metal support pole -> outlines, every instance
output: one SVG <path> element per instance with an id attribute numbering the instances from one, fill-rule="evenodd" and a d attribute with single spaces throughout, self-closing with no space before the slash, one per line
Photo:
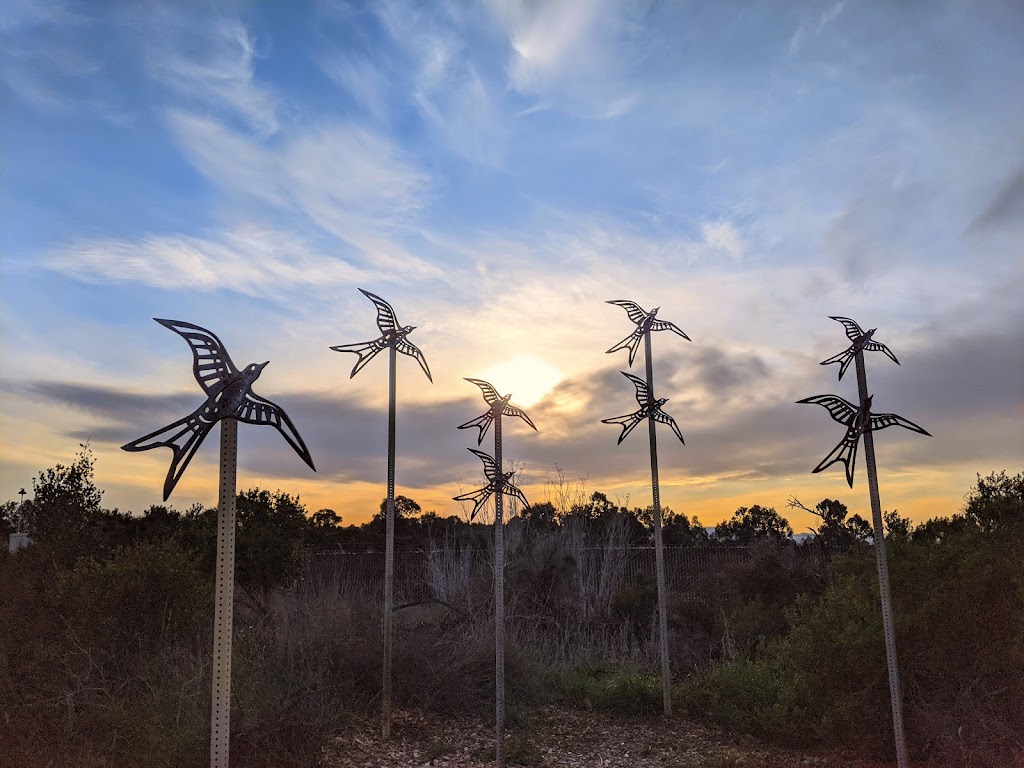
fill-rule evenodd
<path id="1" fill-rule="evenodd" d="M 879 581 L 883 627 L 898 768 L 907 768 L 908 764 L 902 713 L 902 698 L 895 641 L 895 633 L 891 601 L 886 548 L 878 485 L 871 421 L 868 417 L 863 434 L 868 477 L 877 568 Z M 861 409 L 865 408 L 868 396 L 863 350 L 857 350 L 855 360 Z"/>
<path id="2" fill-rule="evenodd" d="M 495 618 L 496 720 L 496 744 L 495 762 L 496 768 L 504 768 L 503 755 L 505 712 L 505 619 L 504 596 L 504 560 L 503 498 L 502 419 L 500 411 L 494 420 L 495 454 L 495 461 L 497 468 L 495 483 L 495 567 L 494 578 L 495 600 Z"/>
<path id="3" fill-rule="evenodd" d="M 210 768 L 229 768 L 232 634 L 234 577 L 237 465 L 237 419 L 226 418 L 221 421 L 220 472 L 216 567 L 214 636 L 212 674 L 211 739 Z"/>
<path id="4" fill-rule="evenodd" d="M 394 600 L 394 539 L 395 517 L 395 466 L 396 444 L 396 349 L 393 344 L 389 349 L 389 415 L 387 487 L 385 561 L 383 624 L 383 647 L 382 735 L 384 739 L 390 738 L 392 699 L 392 666 L 394 631 L 393 622 Z"/>
<path id="5" fill-rule="evenodd" d="M 659 479 L 657 455 L 656 426 L 654 419 L 648 418 L 650 445 L 650 453 L 652 484 L 658 601 L 659 640 L 661 663 L 661 678 L 663 694 L 663 709 L 665 717 L 671 715 L 671 678 L 668 645 L 667 614 L 667 591 L 665 571 Z M 653 371 L 650 328 L 644 333 L 646 364 L 646 378 L 650 401 L 654 403 Z"/>

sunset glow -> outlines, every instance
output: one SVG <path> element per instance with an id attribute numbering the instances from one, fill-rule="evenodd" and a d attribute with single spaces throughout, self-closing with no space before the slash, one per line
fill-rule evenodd
<path id="1" fill-rule="evenodd" d="M 643 507 L 651 495 L 646 424 L 617 446 L 618 428 L 600 421 L 636 410 L 635 390 L 620 372 L 644 375 L 643 350 L 630 368 L 626 352 L 605 353 L 634 327 L 613 299 L 628 299 L 678 325 L 693 341 L 660 332 L 653 337 L 655 391 L 687 441 L 658 426 L 663 496 L 668 505 L 713 526 L 740 505 L 775 506 L 801 531 L 814 521 L 785 509 L 786 498 L 838 498 L 863 515 L 869 506 L 862 462 L 851 490 L 840 467 L 810 474 L 843 433 L 822 409 L 795 402 L 825 392 L 856 400 L 856 377 L 818 364 L 850 343 L 834 315 L 849 316 L 876 333 L 900 361 L 869 355 L 868 380 L 876 411 L 899 413 L 934 436 L 889 429 L 877 437 L 882 504 L 918 519 L 955 512 L 978 473 L 1021 468 L 1022 436 L 1024 158 L 1024 17 L 1021 4 L 629 4 L 596 0 L 535 3 L 245 3 L 228 6 L 157 1 L 143 7 L 22 0 L 6 10 L 0 29 L 3 111 L 3 233 L 0 266 L 0 500 L 11 499 L 44 468 L 71 461 L 80 443 L 91 445 L 106 506 L 139 512 L 158 502 L 171 451 L 123 452 L 120 446 L 185 415 L 204 401 L 186 344 L 151 318 L 182 319 L 214 330 L 239 366 L 271 360 L 253 388 L 288 411 L 318 467 L 311 471 L 272 428 L 241 429 L 239 483 L 299 493 L 310 509 L 333 508 L 351 524 L 369 520 L 386 491 L 387 355 L 350 378 L 355 358 L 329 347 L 377 338 L 376 312 L 359 287 L 388 300 L 431 366 L 432 384 L 412 358 L 398 360 L 397 491 L 444 515 L 460 513 L 451 497 L 480 475 L 473 436 L 455 427 L 481 412 L 480 392 L 463 379 L 484 378 L 530 413 L 539 431 L 509 427 L 504 454 L 523 467 L 522 488 L 540 500 L 558 471 Z M 178 508 L 216 502 L 217 446 L 212 432 L 169 501 Z"/>

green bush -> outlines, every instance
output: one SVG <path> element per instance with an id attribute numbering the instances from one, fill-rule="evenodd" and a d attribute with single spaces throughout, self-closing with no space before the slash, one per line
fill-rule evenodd
<path id="1" fill-rule="evenodd" d="M 634 716 L 653 715 L 661 712 L 663 706 L 660 679 L 630 666 L 612 670 L 598 668 L 572 671 L 562 676 L 559 686 L 564 701 L 568 704 L 617 714 Z"/>
<path id="2" fill-rule="evenodd" d="M 889 562 L 908 744 L 918 756 L 973 765 L 1009 765 L 1024 757 L 1024 577 L 1024 538 L 1018 530 L 995 537 L 975 529 L 936 542 L 900 540 L 889 543 Z M 788 614 L 789 632 L 764 647 L 757 658 L 741 658 L 715 667 L 680 688 L 689 710 L 735 729 L 785 741 L 809 738 L 823 744 L 848 746 L 891 754 L 893 735 L 874 551 L 853 552 L 833 563 L 828 587 L 822 597 L 801 596 Z"/>

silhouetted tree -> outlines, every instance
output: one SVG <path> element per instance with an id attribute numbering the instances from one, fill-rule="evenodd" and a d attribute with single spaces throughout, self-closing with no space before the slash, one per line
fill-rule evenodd
<path id="1" fill-rule="evenodd" d="M 883 511 L 883 525 L 887 540 L 906 540 L 910 539 L 913 526 L 909 519 L 898 514 L 898 510 Z"/>
<path id="2" fill-rule="evenodd" d="M 34 499 L 25 503 L 25 515 L 31 540 L 48 547 L 55 563 L 61 566 L 69 566 L 80 556 L 95 549 L 95 524 L 101 512 L 102 491 L 94 483 L 94 457 L 88 444 L 82 444 L 73 463 L 67 466 L 60 464 L 40 472 L 32 481 Z"/>
<path id="3" fill-rule="evenodd" d="M 420 504 L 410 498 L 403 495 L 396 495 L 394 505 L 396 522 L 399 519 L 408 519 L 418 515 L 422 512 Z M 375 520 L 386 521 L 387 500 L 386 496 L 380 503 L 379 511 L 374 516 Z"/>
<path id="4" fill-rule="evenodd" d="M 779 541 L 791 538 L 793 534 L 792 528 L 786 520 L 779 515 L 773 507 L 763 507 L 756 504 L 750 507 L 741 507 L 736 510 L 731 519 L 716 526 L 715 531 L 717 540 L 744 544 L 748 544 L 759 538 L 767 538 Z"/>
<path id="5" fill-rule="evenodd" d="M 983 479 L 978 473 L 976 483 L 965 498 L 964 516 L 984 531 L 991 532 L 1009 526 L 1024 523 L 1024 473 L 1019 473 L 1015 476 L 1007 476 L 1006 470 L 994 472 Z"/>
<path id="6" fill-rule="evenodd" d="M 237 495 L 236 582 L 240 588 L 265 594 L 274 587 L 287 584 L 297 577 L 302 564 L 306 527 L 306 510 L 298 498 L 279 490 L 273 493 L 263 489 L 253 488 Z"/>
<path id="7" fill-rule="evenodd" d="M 801 509 L 821 519 L 821 524 L 817 529 L 811 528 L 817 541 L 829 547 L 840 549 L 846 549 L 858 542 L 866 542 L 872 538 L 872 525 L 858 514 L 848 516 L 848 507 L 840 501 L 826 498 L 821 501 L 812 509 L 805 506 L 793 496 L 787 501 L 787 506 Z"/>
<path id="8" fill-rule="evenodd" d="M 552 530 L 556 525 L 557 510 L 551 502 L 542 502 L 524 507 L 520 512 L 520 516 L 533 530 Z"/>

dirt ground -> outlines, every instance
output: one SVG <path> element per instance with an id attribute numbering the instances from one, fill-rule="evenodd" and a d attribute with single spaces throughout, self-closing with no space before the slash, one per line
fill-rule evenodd
<path id="1" fill-rule="evenodd" d="M 888 768 L 884 763 L 871 762 L 841 754 L 803 754 L 766 746 L 746 737 L 730 737 L 717 730 L 678 718 L 619 718 L 597 713 L 548 707 L 531 714 L 530 720 L 509 729 L 505 742 L 505 764 L 564 768 L 831 768 Z M 322 763 L 323 768 L 406 768 L 428 766 L 451 768 L 489 768 L 494 765 L 493 723 L 481 717 L 445 717 L 409 711 L 395 712 L 390 741 L 381 740 L 379 721 L 355 721 L 324 748 Z"/>

